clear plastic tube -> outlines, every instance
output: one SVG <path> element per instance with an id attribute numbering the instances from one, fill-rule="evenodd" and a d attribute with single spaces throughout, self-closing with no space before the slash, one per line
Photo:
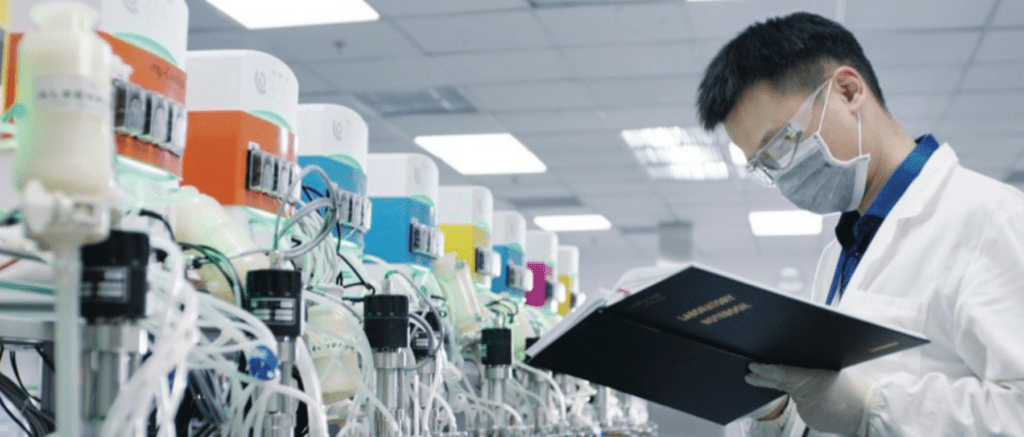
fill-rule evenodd
<path id="1" fill-rule="evenodd" d="M 564 421 L 566 418 L 566 406 L 565 397 L 558 384 L 556 381 L 544 372 L 523 363 L 517 361 L 512 364 L 515 367 L 534 374 L 540 377 L 548 383 L 552 388 L 556 398 L 559 403 L 560 420 Z"/>
<path id="2" fill-rule="evenodd" d="M 310 433 L 318 436 L 322 436 L 326 437 L 328 433 L 327 426 L 327 419 L 323 410 L 322 401 L 323 397 L 318 376 L 307 346 L 303 338 L 299 337 L 296 341 L 297 354 L 296 361 L 296 366 L 303 380 L 303 387 L 307 396 L 316 401 L 313 403 L 307 403 L 307 410 L 317 410 L 317 415 L 320 420 L 314 422 L 313 417 L 310 417 Z"/>

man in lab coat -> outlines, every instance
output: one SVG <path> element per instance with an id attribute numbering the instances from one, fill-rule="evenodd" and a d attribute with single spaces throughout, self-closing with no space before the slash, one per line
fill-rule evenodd
<path id="1" fill-rule="evenodd" d="M 819 213 L 842 212 L 834 240 L 823 252 L 811 296 L 843 312 L 926 335 L 932 343 L 852 367 L 839 372 L 753 363 L 747 383 L 789 393 L 744 422 L 747 435 L 970 436 L 1024 436 L 1024 193 L 960 166 L 953 149 L 929 135 L 913 139 L 888 112 L 878 78 L 853 35 L 837 23 L 813 14 L 798 13 L 752 25 L 725 46 L 708 66 L 698 94 L 699 118 L 709 130 L 721 124 L 749 159 L 748 170 L 754 178 L 775 186 L 799 208 Z"/>

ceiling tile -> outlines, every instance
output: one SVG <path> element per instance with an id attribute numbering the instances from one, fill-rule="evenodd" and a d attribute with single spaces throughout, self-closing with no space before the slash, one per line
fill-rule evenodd
<path id="1" fill-rule="evenodd" d="M 1011 63 L 1009 64 L 976 64 L 971 66 L 968 70 L 961 88 L 965 90 L 995 90 L 1024 89 L 1024 63 Z"/>
<path id="2" fill-rule="evenodd" d="M 385 139 L 375 139 L 371 133 L 369 144 L 369 153 L 422 153 L 422 150 L 415 146 L 411 141 L 393 138 Z"/>
<path id="3" fill-rule="evenodd" d="M 334 91 L 332 86 L 332 91 L 324 92 L 304 92 L 301 80 L 300 83 L 300 104 L 313 103 L 335 104 L 347 107 L 355 111 L 368 122 L 377 120 L 381 117 L 373 109 L 365 105 L 350 94 Z"/>
<path id="4" fill-rule="evenodd" d="M 427 115 L 410 115 L 386 118 L 390 123 L 411 137 L 422 135 L 446 135 L 492 133 L 502 133 L 507 131 L 490 116 L 482 114 L 431 114 Z"/>
<path id="5" fill-rule="evenodd" d="M 619 154 L 627 148 L 615 131 L 581 131 L 579 132 L 537 133 L 530 133 L 517 135 L 518 139 L 526 145 L 543 159 L 547 159 L 553 155 L 559 155 L 573 159 L 586 154 Z"/>
<path id="6" fill-rule="evenodd" d="M 672 106 L 651 106 L 627 108 L 611 108 L 603 110 L 609 123 L 613 128 L 622 129 L 664 126 L 680 126 L 684 127 L 697 126 L 696 109 L 691 105 L 676 105 Z"/>
<path id="7" fill-rule="evenodd" d="M 1024 90 L 1015 92 L 981 92 L 963 93 L 955 95 L 952 100 L 948 112 L 950 116 L 973 116 L 988 115 L 1001 116 L 1007 114 L 1024 114 L 1024 107 L 1021 103 L 1024 99 Z"/>
<path id="8" fill-rule="evenodd" d="M 450 73 L 452 77 L 464 84 L 476 84 L 502 82 L 519 82 L 568 78 L 572 76 L 572 72 L 560 53 L 553 49 L 525 51 L 504 51 L 500 52 L 440 55 L 433 56 L 435 62 Z"/>
<path id="9" fill-rule="evenodd" d="M 186 0 L 186 5 L 189 11 L 188 24 L 190 32 L 195 31 L 228 30 L 240 30 L 245 28 L 204 0 Z"/>
<path id="10" fill-rule="evenodd" d="M 371 143 L 375 139 L 399 139 L 410 144 L 412 144 L 411 138 L 392 124 L 387 120 L 382 118 L 367 118 L 366 120 L 368 127 Z"/>
<path id="11" fill-rule="evenodd" d="M 693 103 L 701 77 L 697 74 L 671 77 L 634 78 L 616 79 L 595 79 L 587 81 L 591 91 L 598 104 L 604 106 L 630 106 L 654 104 L 684 103 Z"/>
<path id="12" fill-rule="evenodd" d="M 662 211 L 667 212 L 665 202 L 657 196 L 635 196 L 624 194 L 605 194 L 599 195 L 589 194 L 580 196 L 581 200 L 587 205 L 602 210 L 618 210 L 622 213 L 634 213 L 642 215 L 641 210 Z"/>
<path id="13" fill-rule="evenodd" d="M 1024 25 L 1024 1 L 1016 0 L 1002 0 L 1000 4 L 999 8 L 994 17 L 992 25 L 997 26 L 1015 26 Z"/>
<path id="14" fill-rule="evenodd" d="M 618 232 L 613 230 L 608 231 L 562 232 L 559 233 L 559 245 L 574 245 L 579 247 L 581 252 L 599 250 L 633 250 L 629 241 Z"/>
<path id="15" fill-rule="evenodd" d="M 736 35 L 748 26 L 766 18 L 783 15 L 798 11 L 808 11 L 831 18 L 835 16 L 834 2 L 807 0 L 777 0 L 772 2 L 762 1 L 720 1 L 687 3 L 686 7 L 696 31 L 696 36 L 701 39 L 730 38 Z"/>
<path id="16" fill-rule="evenodd" d="M 688 39 L 694 35 L 684 3 L 648 3 L 631 5 L 620 4 L 573 7 L 542 8 L 537 10 L 537 15 L 559 44 L 568 46 L 575 45 L 616 44 L 635 42 L 644 42 Z"/>
<path id="17" fill-rule="evenodd" d="M 949 117 L 937 126 L 936 135 L 941 137 L 952 136 L 972 136 L 977 138 L 978 133 L 984 133 L 990 135 L 1001 135 L 1012 134 L 1018 137 L 1024 136 L 1024 124 L 1019 116 L 1004 116 L 970 117 Z M 1024 151 L 1024 143 L 1019 146 Z M 939 138 L 941 142 L 944 138 Z"/>
<path id="18" fill-rule="evenodd" d="M 262 52 L 277 56 L 275 48 L 268 44 L 263 40 L 253 35 L 251 31 L 242 29 L 240 30 L 225 30 L 194 32 L 190 32 L 188 38 L 188 50 L 253 50 Z"/>
<path id="19" fill-rule="evenodd" d="M 758 245 L 760 254 L 768 257 L 783 256 L 805 258 L 821 252 L 821 245 L 819 236 L 785 236 L 783 237 L 760 237 L 754 238 Z"/>
<path id="20" fill-rule="evenodd" d="M 295 75 L 299 86 L 300 102 L 303 94 L 319 94 L 332 93 L 336 91 L 336 87 L 320 77 L 312 70 L 305 66 L 294 63 L 289 63 L 289 66 Z"/>
<path id="21" fill-rule="evenodd" d="M 309 64 L 322 77 L 328 80 L 341 91 L 385 91 L 414 90 L 433 86 L 450 84 L 454 81 L 427 58 L 421 56 L 372 60 L 341 61 Z"/>
<path id="22" fill-rule="evenodd" d="M 541 185 L 545 184 L 560 185 L 564 185 L 559 176 L 553 172 L 545 172 L 543 173 L 524 174 L 512 175 L 475 175 L 474 177 L 480 184 L 497 187 L 512 187 L 528 185 Z"/>
<path id="23" fill-rule="evenodd" d="M 562 178 L 567 182 L 574 185 L 606 181 L 624 184 L 647 183 L 650 179 L 644 170 L 639 167 L 627 153 L 603 155 L 600 159 L 594 159 L 588 164 L 583 158 L 577 161 L 584 161 L 574 166 L 564 166 L 557 169 Z"/>
<path id="24" fill-rule="evenodd" d="M 397 17 L 423 15 L 446 15 L 473 12 L 518 9 L 527 9 L 530 3 L 526 0 L 432 0 L 428 1 L 416 0 L 367 0 L 370 5 L 383 15 L 390 17 Z"/>
<path id="25" fill-rule="evenodd" d="M 845 25 L 852 29 L 891 29 L 898 30 L 915 29 L 983 27 L 991 11 L 996 0 L 934 0 L 892 1 L 852 0 L 846 2 Z"/>
<path id="26" fill-rule="evenodd" d="M 953 31 L 951 32 L 858 32 L 856 36 L 867 57 L 875 67 L 888 66 L 943 65 L 963 65 L 969 60 L 982 34 L 976 31 Z"/>
<path id="27" fill-rule="evenodd" d="M 499 120 L 513 133 L 520 133 L 578 131 L 597 130 L 608 129 L 607 125 L 599 111 L 590 109 L 582 110 L 527 111 L 517 112 L 502 112 L 494 113 L 495 117 Z"/>
<path id="28" fill-rule="evenodd" d="M 906 94 L 931 93 L 935 94 L 952 92 L 956 87 L 962 73 L 962 67 L 958 66 L 940 67 L 895 67 L 885 66 L 874 69 L 885 97 Z"/>
<path id="29" fill-rule="evenodd" d="M 754 239 L 749 233 L 737 232 L 731 232 L 723 230 L 703 230 L 697 227 L 694 231 L 694 253 L 697 261 L 706 262 L 705 258 L 712 257 L 727 256 L 731 257 L 754 256 L 759 252 Z M 734 272 L 745 277 L 744 272 Z"/>
<path id="30" fill-rule="evenodd" d="M 1004 61 L 1017 61 L 1024 60 L 1024 44 L 1020 44 L 1024 39 L 1024 30 L 992 30 L 986 33 L 975 57 L 975 62 Z"/>
<path id="31" fill-rule="evenodd" d="M 654 185 L 657 191 L 678 211 L 686 210 L 699 211 L 724 205 L 733 205 L 744 202 L 743 192 L 739 188 L 737 182 L 725 180 L 726 181 L 657 181 Z"/>
<path id="32" fill-rule="evenodd" d="M 544 82 L 513 84 L 468 86 L 468 91 L 483 108 L 494 111 L 514 111 L 538 109 L 587 108 L 593 107 L 595 103 L 584 84 L 577 81 L 554 81 Z"/>
<path id="33" fill-rule="evenodd" d="M 697 64 L 697 59 L 701 58 L 700 47 L 695 43 L 655 43 L 651 44 L 612 46 L 578 47 L 565 49 L 565 54 L 577 75 L 586 78 L 630 77 L 658 76 L 699 73 L 706 66 Z"/>
<path id="34" fill-rule="evenodd" d="M 886 97 L 886 105 L 897 120 L 904 119 L 909 119 L 914 120 L 943 114 L 947 106 L 949 99 L 948 95 L 932 95 L 898 95 L 891 98 Z M 886 89 L 883 86 L 883 94 Z"/>
<path id="35" fill-rule="evenodd" d="M 414 46 L 397 30 L 386 21 L 352 23 L 299 27 L 255 30 L 249 32 L 272 45 L 285 61 L 332 61 L 365 58 L 379 58 L 418 55 L 420 50 Z"/>
<path id="36" fill-rule="evenodd" d="M 574 190 L 581 195 L 612 195 L 617 194 L 641 196 L 656 196 L 657 194 L 654 188 L 649 182 L 629 183 L 606 181 L 595 181 L 591 182 L 580 182 L 570 183 Z"/>
<path id="37" fill-rule="evenodd" d="M 658 235 L 654 232 L 649 234 L 631 234 L 625 235 L 628 241 L 639 250 L 650 253 L 651 255 L 656 256 L 658 251 L 659 239 Z"/>
<path id="38" fill-rule="evenodd" d="M 526 11 L 489 13 L 450 15 L 432 17 L 396 19 L 396 24 L 402 29 L 421 47 L 428 52 L 434 53 L 445 52 L 490 51 L 498 49 L 507 49 L 541 47 L 553 45 L 544 29 L 534 15 Z"/>
<path id="39" fill-rule="evenodd" d="M 574 196 L 575 192 L 567 185 L 559 183 L 523 183 L 515 185 L 497 186 L 484 183 L 484 185 L 491 189 L 495 196 L 510 198 L 543 197 L 551 197 Z"/>

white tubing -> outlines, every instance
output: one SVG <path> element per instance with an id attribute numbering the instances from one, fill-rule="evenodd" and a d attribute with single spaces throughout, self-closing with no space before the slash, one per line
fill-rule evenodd
<path id="1" fill-rule="evenodd" d="M 517 361 L 513 363 L 514 366 L 539 376 L 547 382 L 552 387 L 556 397 L 559 401 L 560 406 L 559 411 L 559 419 L 563 421 L 566 419 L 566 408 L 565 397 L 556 381 L 548 375 L 540 370 L 527 365 L 524 363 Z"/>
<path id="2" fill-rule="evenodd" d="M 55 282 L 55 348 L 57 420 L 56 427 L 59 436 L 76 437 L 81 434 L 81 394 L 80 389 L 81 357 L 80 300 L 81 261 L 79 247 L 60 247 L 55 250 L 54 266 Z"/>
<path id="3" fill-rule="evenodd" d="M 326 437 L 328 435 L 327 418 L 323 408 L 322 398 L 323 399 L 319 376 L 317 374 L 315 366 L 309 353 L 308 347 L 302 337 L 297 337 L 296 342 L 297 355 L 296 358 L 296 366 L 302 378 L 303 383 L 303 387 L 307 396 L 317 401 L 313 403 L 307 403 L 307 409 L 311 411 L 316 409 L 318 419 L 314 422 L 312 413 L 309 418 L 310 426 L 310 434 L 313 435 Z"/>

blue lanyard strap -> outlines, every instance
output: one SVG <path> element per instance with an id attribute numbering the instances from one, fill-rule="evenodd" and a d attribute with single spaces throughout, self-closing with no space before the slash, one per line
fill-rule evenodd
<path id="1" fill-rule="evenodd" d="M 863 218 L 855 211 L 844 213 L 836 230 L 837 234 L 843 246 L 830 289 L 826 304 L 830 306 L 837 296 L 841 299 L 843 293 L 875 234 L 888 214 L 919 174 L 930 157 L 939 146 L 936 140 L 930 135 L 925 135 L 917 140 L 918 145 L 896 170 L 883 187 L 877 198 L 873 201 Z"/>

